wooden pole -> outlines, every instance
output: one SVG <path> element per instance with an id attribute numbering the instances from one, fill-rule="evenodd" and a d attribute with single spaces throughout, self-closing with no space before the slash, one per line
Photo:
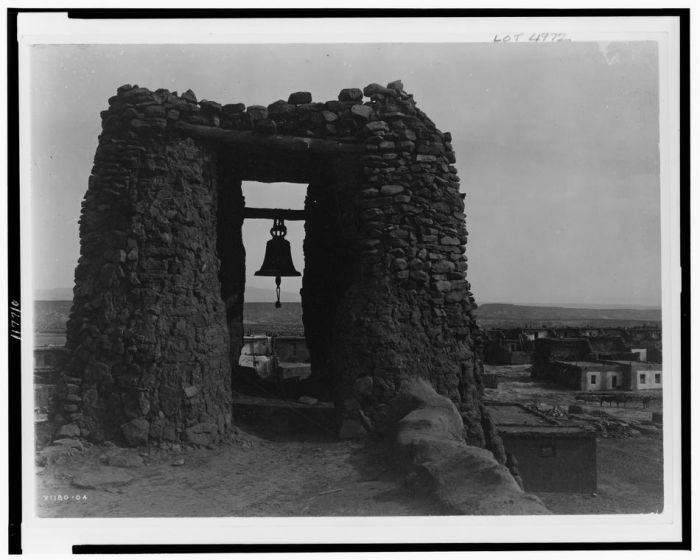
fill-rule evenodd
<path id="1" fill-rule="evenodd" d="M 363 146 L 356 143 L 346 143 L 333 140 L 260 133 L 259 132 L 230 130 L 201 125 L 196 125 L 178 122 L 173 125 L 176 130 L 198 139 L 223 143 L 264 147 L 296 152 L 304 152 L 333 154 L 343 152 L 358 152 L 363 150 Z"/>
<path id="2" fill-rule="evenodd" d="M 243 219 L 278 219 L 302 221 L 306 219 L 305 211 L 303 210 L 264 208 L 255 208 L 245 207 L 243 210 Z"/>

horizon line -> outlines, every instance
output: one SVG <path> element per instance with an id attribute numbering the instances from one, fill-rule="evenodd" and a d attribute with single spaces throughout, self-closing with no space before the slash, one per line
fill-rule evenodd
<path id="1" fill-rule="evenodd" d="M 476 301 L 477 308 L 487 305 L 510 305 L 524 307 L 544 307 L 578 309 L 608 309 L 612 308 L 621 309 L 631 309 L 662 310 L 662 305 L 658 304 L 614 303 L 606 303 L 598 302 L 594 303 L 574 302 L 555 303 L 551 302 L 533 302 L 511 301 L 486 301 L 480 302 Z M 44 301 L 71 302 L 73 299 L 66 299 L 52 298 L 48 299 L 35 297 L 31 299 L 35 302 Z M 244 303 L 274 303 L 267 300 L 253 299 L 244 299 Z M 287 303 L 301 303 L 301 299 L 287 300 Z M 291 292 L 287 292 L 287 295 L 296 295 Z"/>

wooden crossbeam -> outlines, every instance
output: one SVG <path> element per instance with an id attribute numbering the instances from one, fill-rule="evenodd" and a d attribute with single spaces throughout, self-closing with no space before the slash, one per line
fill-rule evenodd
<path id="1" fill-rule="evenodd" d="M 325 154 L 356 152 L 362 151 L 363 146 L 355 143 L 346 143 L 333 140 L 260 133 L 259 132 L 230 130 L 201 125 L 196 125 L 178 122 L 173 126 L 178 130 L 199 139 L 231 144 L 265 147 L 294 152 L 307 152 Z"/>
<path id="2" fill-rule="evenodd" d="M 304 210 L 285 209 L 263 208 L 257 208 L 245 207 L 243 210 L 243 215 L 244 219 L 272 219 L 297 220 L 297 221 L 306 219 L 306 215 Z"/>

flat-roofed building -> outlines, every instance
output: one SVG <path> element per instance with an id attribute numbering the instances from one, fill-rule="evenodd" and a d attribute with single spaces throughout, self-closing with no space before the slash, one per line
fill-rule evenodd
<path id="1" fill-rule="evenodd" d="M 517 403 L 507 403 L 487 402 L 486 407 L 504 444 L 507 454 L 512 455 L 517 463 L 517 468 L 526 491 L 555 492 L 592 492 L 597 490 L 597 446 L 595 433 L 574 424 L 563 424 L 536 413 Z"/>
<path id="2" fill-rule="evenodd" d="M 637 391 L 641 390 L 662 389 L 663 385 L 663 376 L 662 365 L 653 363 L 636 361 L 611 360 L 606 363 L 613 364 L 621 370 L 623 377 L 623 388 L 627 390 Z"/>
<path id="3" fill-rule="evenodd" d="M 550 380 L 562 386 L 579 391 L 601 391 L 618 390 L 624 388 L 624 381 L 622 369 L 617 364 L 593 361 L 559 361 L 552 364 L 552 371 Z"/>

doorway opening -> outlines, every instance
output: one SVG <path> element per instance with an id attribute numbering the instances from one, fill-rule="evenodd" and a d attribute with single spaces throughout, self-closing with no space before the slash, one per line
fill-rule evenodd
<path id="1" fill-rule="evenodd" d="M 219 154 L 218 179 L 217 253 L 220 259 L 221 296 L 225 304 L 230 347 L 231 387 L 237 415 L 245 414 L 246 404 L 239 399 L 267 399 L 268 417 L 270 407 L 313 407 L 314 424 L 325 426 L 326 431 L 334 432 L 338 426 L 344 389 L 334 356 L 334 345 L 338 343 L 336 314 L 344 292 L 351 283 L 356 269 L 356 258 L 351 258 L 353 239 L 344 239 L 342 231 L 349 229 L 341 225 L 341 209 L 346 208 L 343 219 L 347 220 L 348 201 L 338 197 L 336 186 L 340 183 L 343 192 L 354 193 L 345 184 L 356 184 L 357 163 L 333 156 L 251 150 L 233 159 L 223 151 Z M 281 307 L 275 307 L 275 278 L 254 275 L 262 267 L 274 219 L 284 219 L 294 267 L 302 276 L 281 278 Z"/>
<path id="2" fill-rule="evenodd" d="M 244 219 L 242 225 L 242 241 L 245 248 L 245 277 L 243 315 L 243 341 L 238 359 L 234 364 L 232 387 L 235 393 L 311 403 L 320 402 L 322 397 L 311 383 L 311 356 L 305 341 L 301 298 L 302 278 L 305 268 L 303 245 L 305 234 L 303 209 L 308 185 L 296 183 L 264 183 L 253 181 L 243 181 L 241 186 L 245 205 Z M 291 265 L 287 273 L 299 272 L 299 276 L 281 275 L 280 306 L 276 306 L 275 276 L 259 275 L 267 258 L 273 223 L 281 218 L 286 232 L 285 238 L 289 245 Z"/>

